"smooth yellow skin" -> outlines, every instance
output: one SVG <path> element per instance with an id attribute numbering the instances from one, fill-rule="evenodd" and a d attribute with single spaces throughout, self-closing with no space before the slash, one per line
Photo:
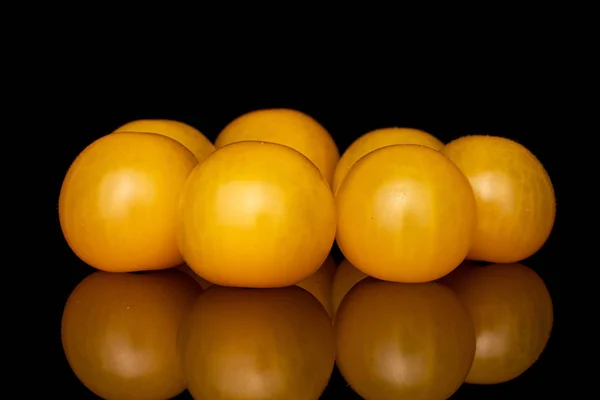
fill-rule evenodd
<path id="1" fill-rule="evenodd" d="M 365 155 L 377 149 L 391 145 L 408 144 L 422 145 L 439 151 L 445 144 L 432 135 L 424 131 L 412 128 L 392 127 L 373 130 L 363 135 L 354 141 L 346 150 L 341 157 L 336 167 L 333 182 L 333 192 L 335 193 L 351 168 L 356 162 Z"/>
<path id="2" fill-rule="evenodd" d="M 337 269 L 336 264 L 332 256 L 328 256 L 326 260 L 318 270 L 310 276 L 296 285 L 306 290 L 318 299 L 330 316 L 333 317 L 334 313 L 332 301 L 332 282 Z"/>
<path id="3" fill-rule="evenodd" d="M 552 330 L 554 317 L 551 297 L 542 279 L 531 269 L 521 264 L 493 264 L 488 266 L 464 268 L 463 272 L 443 282 L 453 288 L 469 312 L 474 322 L 477 340 L 477 348 L 473 364 L 465 382 L 476 384 L 497 384 L 511 380 L 519 376 L 532 366 L 542 353 L 548 342 Z"/>
<path id="4" fill-rule="evenodd" d="M 189 175 L 198 163 L 193 154 L 178 142 L 162 135 L 147 133 L 120 133 L 105 136 L 97 140 L 81 152 L 70 167 L 63 182 L 59 199 L 59 215 L 62 231 L 67 242 L 77 256 L 92 267 L 109 272 L 127 272 L 164 269 L 182 264 L 183 260 L 177 247 L 175 218 L 180 194 Z"/>
<path id="5" fill-rule="evenodd" d="M 339 157 L 339 151 L 333 139 L 324 127 L 311 117 L 297 110 L 278 108 L 280 109 L 266 109 L 249 112 L 233 120 L 219 134 L 215 142 L 216 147 L 219 148 L 231 143 L 243 141 L 260 141 L 276 143 L 288 146 L 303 154 L 316 165 L 330 185 L 333 180 L 333 176 Z"/>
<path id="6" fill-rule="evenodd" d="M 335 313 L 344 297 L 353 286 L 368 276 L 364 273 L 356 268 L 347 260 L 343 260 L 338 267 L 333 280 L 332 291 L 332 302 L 335 315 Z"/>
<path id="7" fill-rule="evenodd" d="M 199 162 L 203 161 L 206 157 L 214 151 L 215 147 L 199 130 L 189 125 L 179 121 L 160 119 L 143 119 L 129 122 L 116 129 L 113 133 L 120 132 L 130 132 L 153 133 L 163 135 L 171 138 L 182 144 L 195 155 Z"/>
<path id="8" fill-rule="evenodd" d="M 540 162 L 528 149 L 513 141 L 502 137 L 477 135 L 463 137 L 450 142 L 442 149 L 442 153 L 452 160 L 470 181 L 476 199 L 478 219 L 477 227 L 472 245 L 468 255 L 468 259 L 500 263 L 510 263 L 520 261 L 536 253 L 544 244 L 550 235 L 556 215 L 556 205 L 554 189 L 548 174 Z"/>
<path id="9" fill-rule="evenodd" d="M 205 279 L 218 285 L 245 287 L 279 287 L 293 285 L 305 279 L 315 272 L 327 258 L 335 236 L 335 207 L 333 197 L 328 185 L 315 166 L 299 152 L 280 144 L 257 142 L 239 142 L 218 149 L 196 168 L 189 178 L 181 195 L 178 219 L 178 238 L 179 248 L 188 266 Z"/>
<path id="10" fill-rule="evenodd" d="M 470 247 L 476 223 L 475 199 L 468 181 L 456 166 L 439 152 L 423 146 L 413 145 L 394 145 L 379 149 L 366 155 L 355 164 L 346 177 L 335 196 L 338 217 L 337 242 L 346 259 L 365 274 L 383 280 L 412 283 L 432 281 L 445 275 L 458 266 L 465 258 Z"/>

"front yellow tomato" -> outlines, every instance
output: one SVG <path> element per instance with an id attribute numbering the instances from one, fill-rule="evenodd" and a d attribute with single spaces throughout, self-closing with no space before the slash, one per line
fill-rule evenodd
<path id="1" fill-rule="evenodd" d="M 80 259 L 97 269 L 110 272 L 128 272 L 169 268 L 184 263 L 177 247 L 175 216 L 180 193 L 187 178 L 198 162 L 192 153 L 179 143 L 165 136 L 147 133 L 120 133 L 108 135 L 97 140 L 81 152 L 68 170 L 61 189 L 59 201 L 59 215 L 62 231 L 70 247 Z"/>
<path id="2" fill-rule="evenodd" d="M 181 195 L 178 219 L 178 238 L 179 248 L 188 266 L 208 281 L 223 286 L 254 287 L 280 287 L 296 284 L 314 273 L 326 259 L 332 246 L 335 234 L 335 206 L 329 186 L 316 167 L 303 155 L 287 146 L 261 142 L 237 142 L 218 149 L 193 171 Z"/>
<path id="3" fill-rule="evenodd" d="M 337 242 L 345 257 L 357 268 L 369 276 L 388 281 L 413 283 L 432 281 L 449 273 L 463 261 L 470 247 L 476 223 L 475 199 L 468 180 L 453 163 L 439 152 L 423 146 L 413 145 L 395 145 L 378 149 L 360 159 L 351 169 L 338 190 L 335 197 L 338 217 Z"/>

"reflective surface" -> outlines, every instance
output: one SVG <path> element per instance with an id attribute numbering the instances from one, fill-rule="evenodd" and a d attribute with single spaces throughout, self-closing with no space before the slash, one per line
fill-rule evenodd
<path id="1" fill-rule="evenodd" d="M 246 399 L 251 394 L 260 399 L 361 399 L 352 386 L 367 399 L 377 399 L 384 395 L 410 393 L 415 399 L 420 391 L 433 399 L 449 396 L 453 399 L 503 398 L 517 392 L 532 376 L 516 378 L 504 385 L 460 385 L 474 356 L 476 364 L 470 367 L 469 380 L 474 383 L 500 382 L 528 367 L 544 342 L 539 334 L 546 332 L 549 300 L 539 276 L 523 265 L 492 266 L 485 270 L 467 261 L 440 282 L 455 288 L 455 292 L 438 283 L 416 284 L 396 284 L 361 276 L 341 301 L 336 324 L 332 324 L 323 301 L 327 295 L 323 284 L 332 272 L 338 275 L 349 267 L 342 262 L 338 268 L 330 257 L 309 281 L 315 281 L 305 290 L 297 286 L 275 289 L 252 289 L 228 288 L 210 284 L 202 292 L 203 279 L 193 280 L 179 269 L 135 274 L 92 273 L 75 288 L 66 305 L 63 315 L 63 347 L 75 376 L 72 384 L 86 386 L 106 399 L 168 399 L 180 392 L 176 399 L 192 399 L 185 387 L 190 386 L 197 399 Z M 519 335 L 502 337 L 502 330 L 488 330 L 495 321 L 506 327 L 525 327 Z M 475 331 L 480 351 L 485 350 L 489 361 L 484 363 L 475 356 Z M 477 310 L 493 310 L 496 303 L 504 312 L 478 315 Z M 475 320 L 469 316 L 473 337 L 465 320 L 465 308 L 472 310 Z M 518 344 L 521 357 L 505 364 L 506 355 L 514 355 Z M 90 392 L 83 389 L 79 398 L 98 399 Z M 348 381 L 344 380 L 334 362 L 336 345 L 338 364 Z M 482 273 L 471 275 L 471 268 L 478 268 Z M 497 360 L 489 363 L 495 351 Z"/>
<path id="2" fill-rule="evenodd" d="M 469 311 L 474 322 L 477 336 L 477 349 L 474 362 L 466 381 L 470 383 L 485 384 L 494 384 L 511 380 L 525 372 L 540 356 L 549 339 L 553 324 L 553 308 L 551 298 L 541 278 L 532 270 L 522 264 L 497 264 L 478 266 L 466 264 L 462 266 L 446 279 L 442 281 L 454 290 Z"/>
<path id="3" fill-rule="evenodd" d="M 327 385 L 334 365 L 335 353 L 333 330 L 329 316 L 320 303 L 306 291 L 296 286 L 273 289 L 252 289 L 230 288 L 213 285 L 198 298 L 180 333 L 179 349 L 185 377 L 188 383 L 188 389 L 197 400 L 229 400 L 256 399 L 299 400 L 318 399 Z"/>
<path id="4" fill-rule="evenodd" d="M 69 297 L 63 313 L 61 330 L 63 347 L 70 366 L 82 383 L 95 393 L 105 399 L 142 400 L 167 399 L 177 395 L 185 390 L 186 385 L 176 350 L 176 340 L 181 321 L 202 289 L 191 277 L 177 271 L 163 271 L 144 274 L 134 274 L 97 272 L 90 275 L 79 284 Z"/>
<path id="5" fill-rule="evenodd" d="M 438 283 L 405 284 L 379 281 L 368 278 L 356 284 L 345 297 L 336 313 L 335 320 L 337 363 L 343 376 L 357 393 L 369 400 L 412 399 L 446 400 L 462 385 L 471 366 L 475 352 L 475 331 L 467 310 L 451 290 Z"/>

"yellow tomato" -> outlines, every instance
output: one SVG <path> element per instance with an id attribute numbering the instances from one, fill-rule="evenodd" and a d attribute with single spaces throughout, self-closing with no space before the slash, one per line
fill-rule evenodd
<path id="1" fill-rule="evenodd" d="M 186 385 L 177 350 L 178 331 L 184 316 L 190 309 L 201 290 L 190 277 L 176 271 L 161 271 L 144 274 L 121 274 L 97 272 L 84 279 L 71 294 L 64 309 L 62 320 L 62 342 L 67 359 L 74 373 L 86 387 L 103 399 L 136 400 L 172 399 L 185 390 Z"/>
<path id="2" fill-rule="evenodd" d="M 212 283 L 208 281 L 201 277 L 196 273 L 188 266 L 184 264 L 176 268 L 183 272 L 192 277 L 202 288 L 202 289 L 206 289 L 212 285 L 214 285 Z"/>
<path id="3" fill-rule="evenodd" d="M 477 228 L 469 255 L 469 259 L 500 263 L 509 263 L 522 260 L 532 255 L 542 247 L 550 235 L 555 219 L 556 207 L 554 189 L 548 174 L 540 162 L 531 152 L 521 145 L 513 141 L 502 137 L 477 135 L 463 137 L 450 142 L 441 151 L 456 164 L 470 181 L 476 198 L 478 217 Z"/>
<path id="4" fill-rule="evenodd" d="M 332 323 L 326 312 L 316 299 L 304 290 L 294 286 L 272 289 L 247 289 L 213 286 L 206 291 L 198 298 L 180 332 L 178 346 L 189 391 L 195 399 L 226 400 L 246 400 L 250 399 L 273 400 L 299 400 L 318 399 L 327 385 L 334 367 L 335 349 Z"/>
<path id="5" fill-rule="evenodd" d="M 336 337 L 336 361 L 341 373 L 348 383 L 362 398 L 372 400 L 409 399 L 446 400 L 461 386 L 472 364 L 476 345 L 473 323 L 467 311 L 452 290 L 435 282 L 411 284 L 384 282 L 368 278 L 355 285 L 342 301 L 335 318 L 334 325 Z"/>
<path id="6" fill-rule="evenodd" d="M 444 145 L 443 143 L 432 135 L 421 130 L 410 128 L 405 128 L 394 127 L 374 130 L 363 135 L 353 142 L 342 155 L 336 167 L 333 182 L 333 191 L 335 192 L 353 165 L 361 158 L 365 155 L 377 149 L 391 145 L 408 144 L 422 145 L 439 151 Z"/>
<path id="7" fill-rule="evenodd" d="M 551 297 L 542 279 L 532 270 L 521 264 L 493 264 L 488 266 L 468 268 L 444 283 L 454 289 L 458 296 L 469 311 L 475 326 L 477 341 L 477 348 L 473 364 L 465 382 L 476 384 L 495 384 L 505 382 L 520 376 L 538 359 L 548 342 L 553 324 L 553 309 Z"/>
<path id="8" fill-rule="evenodd" d="M 280 287 L 296 284 L 314 273 L 326 259 L 334 241 L 335 231 L 335 207 L 332 194 L 327 184 L 315 166 L 299 152 L 280 144 L 257 142 L 239 142 L 218 149 L 196 168 L 189 178 L 181 196 L 178 219 L 178 244 L 186 263 L 198 274 L 213 283 L 224 286 L 259 287 Z"/>
<path id="9" fill-rule="evenodd" d="M 337 267 L 333 258 L 334 257 L 329 256 L 318 270 L 310 276 L 296 285 L 306 290 L 319 300 L 330 316 L 333 316 L 332 293 L 331 294 L 333 278 L 336 272 Z"/>
<path id="10" fill-rule="evenodd" d="M 120 133 L 102 137 L 83 150 L 69 168 L 61 189 L 59 201 L 59 214 L 62 231 L 70 247 L 80 259 L 95 268 L 110 272 L 128 272 L 169 268 L 184 263 L 177 247 L 175 216 L 180 193 L 188 176 L 198 163 L 193 154 L 179 143 L 165 136 L 147 133 Z"/>
<path id="11" fill-rule="evenodd" d="M 338 190 L 335 197 L 338 215 L 337 242 L 344 256 L 357 268 L 367 275 L 384 280 L 398 282 L 425 282 L 437 279 L 453 270 L 463 261 L 470 247 L 476 221 L 475 201 L 469 182 L 455 165 L 439 152 L 420 145 L 393 145 L 373 151 L 355 163 Z"/>
<path id="12" fill-rule="evenodd" d="M 159 119 L 145 119 L 141 120 L 136 120 L 125 124 L 118 128 L 113 132 L 130 132 L 153 133 L 163 135 L 172 138 L 180 143 L 193 153 L 200 162 L 204 160 L 208 155 L 214 151 L 214 145 L 197 129 L 189 125 L 179 121 Z"/>
<path id="13" fill-rule="evenodd" d="M 324 127 L 311 117 L 297 110 L 285 109 L 264 109 L 247 113 L 237 118 L 227 125 L 220 133 L 215 142 L 217 148 L 236 142 L 245 141 L 262 141 L 276 143 L 288 146 L 303 154 L 316 165 L 329 184 L 332 183 L 334 171 L 339 158 L 339 151 L 333 139 Z"/>
<path id="14" fill-rule="evenodd" d="M 332 288 L 332 300 L 334 312 L 336 312 L 343 298 L 354 285 L 369 276 L 356 268 L 347 260 L 343 260 L 338 267 L 334 277 Z"/>

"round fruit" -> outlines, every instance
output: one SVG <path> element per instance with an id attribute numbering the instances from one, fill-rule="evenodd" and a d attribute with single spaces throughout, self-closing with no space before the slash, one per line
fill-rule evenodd
<path id="1" fill-rule="evenodd" d="M 468 313 L 454 293 L 442 285 L 434 282 L 411 284 L 385 282 L 367 278 L 354 286 L 343 300 L 336 314 L 334 325 L 336 337 L 337 364 L 341 373 L 351 387 L 363 398 L 372 400 L 403 399 L 448 399 L 462 384 L 472 363 L 475 350 L 475 337 L 473 325 Z"/>
<path id="2" fill-rule="evenodd" d="M 288 146 L 303 154 L 316 165 L 329 184 L 331 184 L 336 165 L 339 159 L 339 151 L 333 139 L 324 127 L 311 117 L 299 111 L 290 109 L 264 109 L 250 112 L 238 117 L 226 126 L 220 133 L 215 142 L 217 148 L 222 147 L 228 144 L 243 141 L 260 141 L 276 143 Z"/>
<path id="3" fill-rule="evenodd" d="M 67 359 L 74 373 L 84 385 L 97 395 L 104 399 L 135 400 L 147 400 L 170 399 L 184 391 L 186 386 L 177 351 L 177 339 L 179 326 L 184 314 L 188 312 L 201 289 L 190 277 L 176 271 L 162 271 L 143 274 L 118 274 L 97 272 L 84 279 L 72 292 L 65 306 L 62 319 L 62 342 Z"/>
<path id="4" fill-rule="evenodd" d="M 172 120 L 156 119 L 145 119 L 128 122 L 117 129 L 112 133 L 121 132 L 130 132 L 153 133 L 163 135 L 172 138 L 180 143 L 193 153 L 200 162 L 204 160 L 208 155 L 214 151 L 215 147 L 202 133 L 195 128 L 182 122 Z"/>
<path id="5" fill-rule="evenodd" d="M 202 289 L 206 289 L 212 285 L 212 283 L 208 281 L 201 277 L 196 273 L 188 266 L 184 264 L 176 268 L 194 278 L 202 288 Z"/>
<path id="6" fill-rule="evenodd" d="M 198 298 L 180 334 L 179 345 L 185 375 L 190 393 L 196 399 L 225 400 L 248 399 L 262 399 L 317 400 L 327 385 L 334 366 L 335 347 L 331 320 L 319 302 L 306 291 L 295 286 L 273 289 L 248 289 L 213 286 Z"/>
<path id="7" fill-rule="evenodd" d="M 327 258 L 335 237 L 335 205 L 329 187 L 315 166 L 299 152 L 280 144 L 255 142 L 238 142 L 218 149 L 196 168 L 189 178 L 181 196 L 178 220 L 179 227 L 178 234 L 179 248 L 188 265 L 198 274 L 209 281 L 222 286 L 251 287 L 281 287 L 296 284 L 313 274 Z"/>
<path id="8" fill-rule="evenodd" d="M 374 130 L 363 135 L 353 142 L 342 155 L 336 167 L 333 182 L 333 192 L 335 193 L 351 168 L 356 162 L 365 155 L 373 151 L 390 145 L 409 144 L 422 145 L 439 151 L 444 145 L 442 142 L 429 133 L 417 129 L 409 128 L 405 128 L 394 127 Z"/>
<path id="9" fill-rule="evenodd" d="M 332 300 L 332 286 L 333 280 L 337 267 L 333 257 L 329 256 L 318 270 L 310 276 L 296 285 L 306 290 L 313 295 L 316 299 L 320 301 L 323 306 L 330 316 L 334 315 Z"/>
<path id="10" fill-rule="evenodd" d="M 553 308 L 551 298 L 543 281 L 534 271 L 520 264 L 495 264 L 487 266 L 470 268 L 463 273 L 444 283 L 452 287 L 471 314 L 475 327 L 477 339 L 477 348 L 474 361 L 466 381 L 475 384 L 493 384 L 505 382 L 517 377 L 527 370 L 539 357 L 547 344 L 553 326 Z"/>
<path id="11" fill-rule="evenodd" d="M 70 167 L 62 184 L 59 201 L 59 215 L 62 231 L 70 247 L 80 259 L 95 268 L 110 272 L 128 272 L 169 268 L 182 264 L 183 260 L 177 248 L 175 216 L 180 193 L 187 178 L 198 162 L 192 153 L 176 141 L 164 136 L 148 133 L 120 133 L 105 136 L 95 141 L 80 153 Z"/>
<path id="12" fill-rule="evenodd" d="M 368 276 L 356 268 L 347 260 L 343 260 L 338 267 L 334 277 L 332 288 L 332 299 L 334 315 L 338 308 L 341 302 L 350 289 L 356 284 Z"/>
<path id="13" fill-rule="evenodd" d="M 511 140 L 500 137 L 475 135 L 463 137 L 450 142 L 441 151 L 456 164 L 470 181 L 476 198 L 478 217 L 477 228 L 469 255 L 470 259 L 499 263 L 508 263 L 520 261 L 532 255 L 540 249 L 549 237 L 555 220 L 556 208 L 554 189 L 547 172 L 537 158 L 523 146 Z"/>
<path id="14" fill-rule="evenodd" d="M 376 150 L 361 158 L 351 169 L 336 193 L 337 217 L 337 242 L 344 256 L 357 268 L 367 275 L 384 280 L 398 282 L 425 282 L 437 279 L 453 270 L 463 261 L 470 247 L 476 221 L 475 199 L 468 181 L 456 166 L 439 152 L 420 145 L 393 145 Z"/>

